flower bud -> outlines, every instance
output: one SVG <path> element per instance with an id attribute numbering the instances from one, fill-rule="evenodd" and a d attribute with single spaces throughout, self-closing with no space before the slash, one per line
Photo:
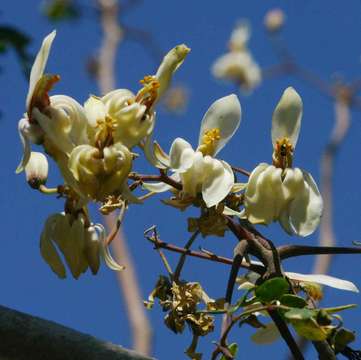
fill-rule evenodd
<path id="1" fill-rule="evenodd" d="M 26 179 L 29 185 L 34 189 L 38 189 L 40 185 L 44 185 L 46 183 L 48 175 L 48 163 L 47 159 L 43 153 L 37 152 L 31 152 L 30 158 L 25 168 Z"/>
<path id="2" fill-rule="evenodd" d="M 284 24 L 285 18 L 284 12 L 280 9 L 272 9 L 266 13 L 264 20 L 264 24 L 268 32 L 275 32 L 280 30 Z"/>

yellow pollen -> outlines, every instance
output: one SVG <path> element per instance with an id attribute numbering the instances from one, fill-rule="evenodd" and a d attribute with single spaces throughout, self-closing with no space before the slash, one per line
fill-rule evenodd
<path id="1" fill-rule="evenodd" d="M 279 168 L 285 169 L 287 168 L 291 168 L 292 166 L 294 149 L 292 144 L 288 138 L 284 138 L 276 141 L 273 154 L 273 165 Z"/>
<path id="2" fill-rule="evenodd" d="M 220 139 L 220 129 L 218 128 L 211 128 L 213 129 L 206 130 L 202 138 L 202 140 L 201 144 L 198 149 L 200 151 L 205 155 L 213 155 L 215 151 L 216 147 L 217 144 Z"/>

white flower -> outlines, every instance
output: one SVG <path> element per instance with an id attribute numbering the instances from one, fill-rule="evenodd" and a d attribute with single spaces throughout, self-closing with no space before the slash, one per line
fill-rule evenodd
<path id="1" fill-rule="evenodd" d="M 41 185 L 45 184 L 47 180 L 48 176 L 48 163 L 47 159 L 43 153 L 37 152 L 31 152 L 30 158 L 25 168 L 26 179 L 30 186 L 36 189 Z"/>
<path id="2" fill-rule="evenodd" d="M 254 60 L 250 52 L 247 47 L 247 44 L 250 37 L 250 28 L 246 22 L 241 22 L 233 31 L 229 43 L 229 47 L 230 51 L 218 58 L 214 63 L 211 70 L 213 75 L 217 78 L 234 82 L 239 85 L 242 90 L 250 91 L 256 87 L 261 81 L 261 70 L 258 64 Z"/>
<path id="3" fill-rule="evenodd" d="M 66 269 L 59 254 L 59 250 L 63 255 L 65 260 L 75 280 L 90 267 L 93 274 L 97 274 L 100 263 L 100 258 L 104 259 L 105 263 L 113 270 L 121 270 L 125 268 L 117 264 L 110 255 L 108 248 L 104 242 L 106 236 L 104 227 L 99 224 L 94 224 L 86 225 L 85 217 L 81 214 L 74 216 L 70 214 L 62 213 L 58 213 L 50 216 L 46 222 L 40 240 L 40 250 L 44 259 L 55 273 L 61 278 L 66 278 Z"/>
<path id="4" fill-rule="evenodd" d="M 245 208 L 242 214 L 252 223 L 268 224 L 274 221 L 279 221 L 286 233 L 306 236 L 314 232 L 319 223 L 323 208 L 322 198 L 315 182 L 310 174 L 298 168 L 292 168 L 293 152 L 298 139 L 302 114 L 302 100 L 293 88 L 287 88 L 274 112 L 272 122 L 272 141 L 274 149 L 273 156 L 273 165 L 261 163 L 251 173 L 245 194 L 244 204 Z"/>
<path id="5" fill-rule="evenodd" d="M 192 147 L 188 142 L 181 138 L 175 139 L 171 147 L 169 155 L 169 159 L 161 158 L 159 160 L 165 162 L 168 167 L 174 172 L 173 176 L 181 181 L 183 188 L 182 192 L 189 196 L 194 197 L 201 193 L 204 201 L 207 207 L 212 207 L 222 201 L 228 194 L 231 190 L 234 184 L 234 175 L 230 165 L 223 161 L 219 160 L 213 158 L 226 144 L 234 134 L 240 124 L 241 108 L 238 100 L 235 95 L 230 95 L 220 99 L 213 103 L 206 113 L 202 121 L 200 131 L 198 148 L 195 152 Z M 154 192 L 162 192 L 170 189 L 170 186 L 163 186 L 159 184 L 144 184 L 147 189 Z"/>

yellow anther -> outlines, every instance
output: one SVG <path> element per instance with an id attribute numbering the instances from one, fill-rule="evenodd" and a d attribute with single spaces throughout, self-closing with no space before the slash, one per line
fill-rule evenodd
<path id="1" fill-rule="evenodd" d="M 292 167 L 293 157 L 294 148 L 292 144 L 288 138 L 284 138 L 276 141 L 276 143 L 273 154 L 273 165 L 279 168 L 286 169 L 286 168 L 290 168 Z"/>
<path id="2" fill-rule="evenodd" d="M 213 155 L 216 149 L 217 144 L 220 139 L 220 129 L 218 128 L 211 128 L 213 129 L 206 130 L 202 138 L 202 141 L 199 147 L 198 146 L 198 151 L 200 151 L 205 155 Z"/>
<path id="3" fill-rule="evenodd" d="M 117 125 L 116 121 L 112 118 L 106 115 L 105 120 L 98 120 L 96 126 L 97 130 L 95 136 L 96 144 L 97 144 L 102 148 L 103 148 L 112 144 L 113 142 L 113 137 L 112 135 L 115 130 L 117 126 Z"/>
<path id="4" fill-rule="evenodd" d="M 135 98 L 135 101 L 146 106 L 148 110 L 149 109 L 151 108 L 158 96 L 158 91 L 157 91 L 160 86 L 159 82 L 155 76 L 148 75 L 143 78 L 140 82 L 143 86 L 143 88 L 139 90 Z"/>

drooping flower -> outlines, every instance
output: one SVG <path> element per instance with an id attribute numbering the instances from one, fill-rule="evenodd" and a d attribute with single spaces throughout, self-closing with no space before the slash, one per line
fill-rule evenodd
<path id="1" fill-rule="evenodd" d="M 261 70 L 258 64 L 254 60 L 247 46 L 250 35 L 250 30 L 249 25 L 245 22 L 240 22 L 233 31 L 229 43 L 229 52 L 228 52 L 217 59 L 212 66 L 212 73 L 216 78 L 234 82 L 239 85 L 242 90 L 247 91 L 253 90 L 261 81 Z"/>
<path id="2" fill-rule="evenodd" d="M 50 216 L 46 221 L 40 240 L 40 250 L 44 259 L 55 273 L 61 278 L 66 278 L 66 270 L 59 253 L 60 251 L 63 255 L 66 263 L 75 279 L 79 278 L 80 275 L 85 272 L 89 267 L 94 275 L 98 272 L 100 264 L 100 259 L 103 259 L 108 266 L 114 270 L 121 270 L 125 268 L 117 264 L 111 256 L 108 247 L 104 244 L 105 234 L 105 228 L 100 224 L 87 224 L 86 217 L 82 214 L 57 213 Z"/>
<path id="3" fill-rule="evenodd" d="M 273 166 L 262 162 L 251 173 L 245 193 L 244 204 L 245 208 L 243 214 L 251 223 L 268 224 L 274 221 L 278 221 L 287 233 L 302 236 L 306 236 L 314 232 L 319 223 L 323 208 L 322 198 L 315 182 L 310 174 L 298 168 L 292 168 L 293 154 L 299 135 L 302 113 L 302 100 L 296 91 L 290 87 L 285 90 L 274 112 L 272 122 Z"/>
<path id="4" fill-rule="evenodd" d="M 240 123 L 241 109 L 239 102 L 236 95 L 229 95 L 218 100 L 213 103 L 204 116 L 201 124 L 198 147 L 196 152 L 188 142 L 181 138 L 177 138 L 173 141 L 168 158 L 162 157 L 158 159 L 173 171 L 175 179 L 179 179 L 182 185 L 182 193 L 192 198 L 196 198 L 198 194 L 202 194 L 202 197 L 207 207 L 209 208 L 218 204 L 226 197 L 231 190 L 234 184 L 234 175 L 230 165 L 223 161 L 214 158 L 230 139 L 237 129 Z M 162 192 L 170 189 L 168 185 L 152 184 L 144 184 L 148 190 L 156 192 Z"/>

